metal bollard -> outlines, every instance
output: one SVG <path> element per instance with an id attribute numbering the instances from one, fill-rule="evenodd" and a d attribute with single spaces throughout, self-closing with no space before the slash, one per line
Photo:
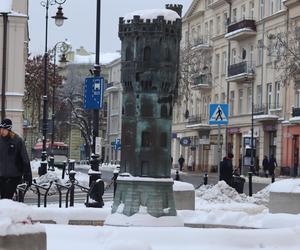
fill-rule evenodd
<path id="1" fill-rule="evenodd" d="M 49 157 L 48 170 L 53 171 L 55 171 L 54 166 L 54 157 L 52 156 Z"/>
<path id="2" fill-rule="evenodd" d="M 252 177 L 253 173 L 252 172 L 248 172 L 249 182 L 249 196 L 252 196 Z"/>
<path id="3" fill-rule="evenodd" d="M 207 185 L 208 181 L 208 174 L 206 172 L 204 175 L 204 185 Z"/>
<path id="4" fill-rule="evenodd" d="M 114 170 L 113 174 L 113 178 L 114 192 L 114 196 L 112 197 L 116 197 L 115 196 L 117 185 L 117 179 L 119 172 L 120 171 Z"/>
<path id="5" fill-rule="evenodd" d="M 75 170 L 75 160 L 71 159 L 68 161 L 68 173 L 69 175 L 71 171 L 74 170 Z"/>
<path id="6" fill-rule="evenodd" d="M 66 178 L 65 177 L 65 173 L 66 167 L 67 164 L 65 160 L 63 163 L 62 175 L 62 179 Z"/>
<path id="7" fill-rule="evenodd" d="M 178 181 L 180 181 L 179 171 L 177 169 L 176 171 L 175 180 Z"/>
<path id="8" fill-rule="evenodd" d="M 271 182 L 274 183 L 275 181 L 275 175 L 274 173 L 271 177 Z"/>
<path id="9" fill-rule="evenodd" d="M 71 183 L 70 192 L 70 207 L 73 207 L 74 205 L 74 192 L 75 186 L 74 188 L 75 178 L 76 172 L 73 170 L 71 170 L 69 174 L 69 179 Z"/>

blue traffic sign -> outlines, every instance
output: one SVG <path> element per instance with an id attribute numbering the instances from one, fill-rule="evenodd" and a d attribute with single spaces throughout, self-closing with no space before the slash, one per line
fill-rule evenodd
<path id="1" fill-rule="evenodd" d="M 209 124 L 213 125 L 214 124 L 220 125 L 223 124 L 228 124 L 228 104 L 210 104 L 209 117 Z"/>
<path id="2" fill-rule="evenodd" d="M 88 77 L 85 79 L 84 98 L 84 109 L 102 109 L 103 105 L 103 101 L 104 83 L 104 78 L 102 77 Z"/>
<path id="3" fill-rule="evenodd" d="M 116 150 L 120 150 L 121 148 L 121 140 L 118 138 L 115 139 L 114 149 Z"/>
<path id="4" fill-rule="evenodd" d="M 188 137 L 182 137 L 180 140 L 180 144 L 183 146 L 189 146 L 191 143 L 191 139 Z"/>

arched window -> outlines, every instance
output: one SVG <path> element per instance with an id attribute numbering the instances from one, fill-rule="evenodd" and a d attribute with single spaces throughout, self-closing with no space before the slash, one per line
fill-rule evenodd
<path id="1" fill-rule="evenodd" d="M 162 118 L 167 118 L 168 116 L 167 106 L 163 104 L 162 106 L 161 104 L 161 115 L 160 113 L 161 117 Z"/>
<path id="2" fill-rule="evenodd" d="M 150 132 L 147 131 L 143 131 L 142 134 L 142 139 L 141 146 L 144 147 L 150 147 L 152 144 L 151 140 L 151 136 Z"/>
<path id="3" fill-rule="evenodd" d="M 130 46 L 129 45 L 126 49 L 126 53 L 125 58 L 126 61 L 131 61 L 132 59 L 132 51 Z"/>
<path id="4" fill-rule="evenodd" d="M 144 58 L 143 56 L 144 60 L 144 61 L 149 62 L 151 59 L 151 48 L 148 46 L 147 45 L 144 49 Z"/>

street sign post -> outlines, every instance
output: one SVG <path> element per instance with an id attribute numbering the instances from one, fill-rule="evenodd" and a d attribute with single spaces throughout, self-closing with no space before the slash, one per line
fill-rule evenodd
<path id="1" fill-rule="evenodd" d="M 218 149 L 218 170 L 219 180 L 220 178 L 220 164 L 222 156 L 220 155 L 222 154 L 221 147 L 221 124 L 228 125 L 228 104 L 210 104 L 209 117 L 209 124 L 212 125 L 218 125 L 218 135 L 217 139 Z"/>
<path id="2" fill-rule="evenodd" d="M 85 79 L 84 96 L 84 109 L 102 109 L 103 105 L 103 101 L 104 83 L 104 78 L 100 76 L 98 77 L 88 77 Z"/>
<path id="3" fill-rule="evenodd" d="M 114 148 L 116 150 L 120 150 L 121 148 L 121 139 L 117 138 L 115 139 Z"/>

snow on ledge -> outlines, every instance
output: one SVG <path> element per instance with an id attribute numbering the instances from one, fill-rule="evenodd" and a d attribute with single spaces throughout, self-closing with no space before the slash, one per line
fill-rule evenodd
<path id="1" fill-rule="evenodd" d="M 1 0 L 0 3 L 0 13 L 8 13 L 12 11 L 12 0 Z"/>
<path id="2" fill-rule="evenodd" d="M 118 176 L 117 180 L 126 181 L 134 181 L 139 182 L 143 181 L 148 182 L 173 182 L 173 179 L 171 178 L 162 178 L 144 177 L 132 176 L 131 174 L 127 173 L 122 173 Z"/>
<path id="3" fill-rule="evenodd" d="M 272 184 L 270 188 L 270 192 L 285 193 L 300 193 L 300 179 L 284 179 L 286 180 L 277 181 Z"/>
<path id="4" fill-rule="evenodd" d="M 174 191 L 194 191 L 195 189 L 193 185 L 189 183 L 178 181 L 174 181 L 173 190 Z"/>
<path id="5" fill-rule="evenodd" d="M 140 16 L 140 19 L 145 19 L 143 20 L 149 19 L 152 21 L 153 19 L 157 19 L 158 16 L 164 16 L 164 19 L 167 21 L 176 21 L 176 19 L 180 19 L 180 16 L 175 11 L 167 9 L 149 9 L 145 10 L 138 10 L 131 13 L 127 14 L 124 18 L 125 23 L 130 23 L 131 20 L 133 20 L 134 16 Z"/>

